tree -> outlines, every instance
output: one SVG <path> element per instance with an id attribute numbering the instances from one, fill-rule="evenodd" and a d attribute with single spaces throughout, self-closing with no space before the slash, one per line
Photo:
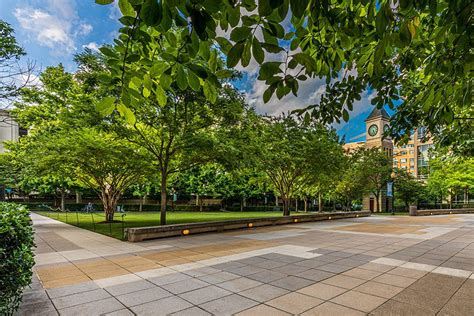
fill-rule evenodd
<path id="1" fill-rule="evenodd" d="M 362 177 L 360 178 L 364 186 L 366 191 L 374 195 L 376 202 L 376 212 L 380 212 L 380 198 L 382 190 L 386 187 L 387 182 L 390 181 L 392 172 L 391 161 L 385 152 L 378 148 L 367 149 L 363 148 L 359 150 L 358 174 Z"/>
<path id="2" fill-rule="evenodd" d="M 119 6 L 124 16 L 119 20 L 123 24 L 118 42 L 122 55 L 112 57 L 117 59 L 114 77 L 123 79 L 123 73 L 130 70 L 128 65 L 138 62 L 152 68 L 154 63 L 146 63 L 146 59 L 127 54 L 128 48 L 136 46 L 146 47 L 157 38 L 162 38 L 171 43 L 175 42 L 170 30 L 178 27 L 185 42 L 171 50 L 151 50 L 172 65 L 176 65 L 206 81 L 205 90 L 218 83 L 208 78 L 212 72 L 209 66 L 193 67 L 190 56 L 198 55 L 207 60 L 211 59 L 208 48 L 217 45 L 225 56 L 228 67 L 233 68 L 239 63 L 246 68 L 253 57 L 260 65 L 259 80 L 265 81 L 267 88 L 263 96 L 265 103 L 275 94 L 279 99 L 290 93 L 297 95 L 300 82 L 317 76 L 326 78 L 326 91 L 318 104 L 311 104 L 304 110 L 315 119 L 330 123 L 341 118 L 347 121 L 354 102 L 360 99 L 367 86 L 378 91 L 372 102 L 381 107 L 387 104 L 394 109 L 398 100 L 403 100 L 394 119 L 391 132 L 395 140 L 405 139 L 413 128 L 424 125 L 438 142 L 471 155 L 474 151 L 470 126 L 473 112 L 470 103 L 472 92 L 470 45 L 470 31 L 473 3 L 467 0 L 400 1 L 396 2 L 390 0 L 372 1 L 333 0 L 329 1 L 305 0 L 272 1 L 268 0 L 222 1 L 193 1 L 121 0 Z M 172 82 L 183 77 L 183 71 L 172 71 Z M 225 31 L 231 29 L 230 40 L 221 36 L 220 28 Z M 114 0 L 95 0 L 100 4 L 110 4 Z M 288 27 L 283 27 L 283 21 L 290 22 Z M 159 77 L 161 70 L 151 77 Z M 126 94 L 122 94 L 122 100 L 126 100 Z"/>
<path id="3" fill-rule="evenodd" d="M 334 192 L 336 197 L 341 197 L 345 210 L 350 210 L 354 201 L 362 198 L 362 195 L 365 189 L 366 181 L 364 178 L 362 162 L 361 155 L 365 152 L 361 151 L 355 151 L 344 156 L 342 166 L 335 175 L 335 183 L 336 181 Z"/>
<path id="4" fill-rule="evenodd" d="M 0 106 L 6 106 L 5 102 L 6 102 L 17 96 L 22 88 L 27 86 L 31 81 L 32 77 L 31 76 L 34 69 L 34 63 L 28 62 L 23 67 L 20 63 L 20 58 L 27 54 L 17 42 L 14 36 L 14 29 L 6 22 L 0 19 L 0 100 Z"/>
<path id="5" fill-rule="evenodd" d="M 421 183 L 413 176 L 405 170 L 401 169 L 395 169 L 393 181 L 395 198 L 399 200 L 403 201 L 407 210 L 412 203 L 416 203 L 423 195 L 425 189 L 422 183 Z"/>
<path id="6" fill-rule="evenodd" d="M 249 134 L 249 159 L 253 160 L 258 169 L 266 173 L 272 184 L 276 194 L 280 196 L 283 202 L 283 216 L 289 216 L 289 201 L 295 194 L 298 186 L 307 183 L 329 168 L 331 157 L 331 147 L 336 146 L 340 148 L 335 134 L 321 126 L 305 125 L 296 121 L 294 117 L 286 116 L 277 118 L 263 118 L 258 126 L 253 127 L 254 132 Z"/>

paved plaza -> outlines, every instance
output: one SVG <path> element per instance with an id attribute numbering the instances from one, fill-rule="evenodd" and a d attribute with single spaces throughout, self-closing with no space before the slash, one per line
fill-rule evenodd
<path id="1" fill-rule="evenodd" d="M 221 315 L 286 315 L 290 314 L 313 315 L 474 315 L 474 215 L 453 215 L 424 217 L 378 216 L 260 228 L 215 234 L 206 234 L 133 243 L 124 242 L 68 225 L 36 214 L 32 214 L 36 235 L 36 264 L 33 284 L 25 293 L 20 311 L 22 315 Z"/>

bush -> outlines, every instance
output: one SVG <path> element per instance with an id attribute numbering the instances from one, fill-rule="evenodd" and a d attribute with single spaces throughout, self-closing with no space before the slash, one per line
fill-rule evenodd
<path id="1" fill-rule="evenodd" d="M 32 268 L 34 264 L 34 256 L 32 250 L 34 243 L 33 231 L 27 208 L 21 205 L 10 203 L 0 203 L 0 315 L 7 315 L 11 314 L 18 309 L 21 300 L 23 289 L 30 284 L 32 276 Z"/>

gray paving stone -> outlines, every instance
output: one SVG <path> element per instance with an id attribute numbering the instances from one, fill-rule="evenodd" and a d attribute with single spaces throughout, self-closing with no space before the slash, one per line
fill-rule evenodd
<path id="1" fill-rule="evenodd" d="M 198 307 L 192 307 L 175 313 L 173 313 L 170 315 L 177 316 L 202 316 L 213 315 L 209 313 Z"/>
<path id="2" fill-rule="evenodd" d="M 307 279 L 318 282 L 319 281 L 326 279 L 335 275 L 335 274 L 330 272 L 314 269 L 310 269 L 298 274 L 297 276 L 302 278 Z"/>
<path id="3" fill-rule="evenodd" d="M 353 268 L 353 266 L 341 265 L 343 264 L 330 263 L 332 264 L 329 264 L 317 267 L 318 270 L 322 270 L 328 272 L 337 273 L 335 274 L 344 272 Z M 355 265 L 358 266 L 360 265 Z"/>
<path id="4" fill-rule="evenodd" d="M 167 315 L 183 310 L 190 308 L 192 305 L 186 301 L 176 296 L 173 296 L 161 299 L 160 299 L 144 304 L 131 307 L 131 310 L 138 315 Z"/>
<path id="5" fill-rule="evenodd" d="M 112 296 L 103 289 L 97 289 L 91 291 L 74 294 L 66 296 L 59 297 L 52 300 L 54 304 L 57 309 L 61 309 L 82 304 L 91 302 L 106 299 Z"/>
<path id="6" fill-rule="evenodd" d="M 30 291 L 23 293 L 22 300 L 22 304 L 30 304 L 42 302 L 48 302 L 50 301 L 48 295 L 47 295 L 45 290 L 39 290 L 35 291 Z"/>
<path id="7" fill-rule="evenodd" d="M 289 276 L 286 274 L 275 271 L 270 270 L 266 270 L 264 271 L 256 274 L 248 275 L 247 278 L 248 278 L 265 283 L 269 283 L 276 280 Z"/>
<path id="8" fill-rule="evenodd" d="M 165 275 L 148 279 L 151 282 L 155 284 L 160 286 L 164 285 L 178 282 L 192 279 L 193 278 L 189 275 L 182 273 L 174 273 L 166 275 Z"/>
<path id="9" fill-rule="evenodd" d="M 283 295 L 289 293 L 289 291 L 278 287 L 266 284 L 240 292 L 238 294 L 262 303 Z"/>
<path id="10" fill-rule="evenodd" d="M 88 315 L 88 316 L 105 314 L 124 309 L 124 306 L 118 301 L 114 298 L 107 298 L 107 299 L 91 302 L 66 308 L 59 311 L 61 315 L 70 316 L 68 315 L 75 316 Z"/>
<path id="11" fill-rule="evenodd" d="M 307 279 L 297 277 L 293 276 L 291 276 L 271 282 L 270 284 L 276 286 L 292 291 L 295 291 L 304 287 L 305 287 L 315 283 L 314 282 Z"/>
<path id="12" fill-rule="evenodd" d="M 163 288 L 170 292 L 174 294 L 179 294 L 183 293 L 197 289 L 208 286 L 210 284 L 209 283 L 202 281 L 198 279 L 187 279 L 182 281 L 174 283 L 163 285 L 162 288 Z"/>
<path id="13" fill-rule="evenodd" d="M 287 265 L 287 263 L 286 262 L 271 260 L 267 260 L 267 261 L 256 264 L 255 265 L 255 266 L 267 269 L 271 269 L 276 268 Z"/>
<path id="14" fill-rule="evenodd" d="M 105 290 L 114 296 L 116 296 L 129 293 L 138 291 L 150 288 L 155 287 L 155 285 L 145 280 L 141 280 L 139 281 L 131 282 L 104 288 Z"/>
<path id="15" fill-rule="evenodd" d="M 109 316 L 134 316 L 134 313 L 127 309 L 123 309 L 109 313 L 104 314 L 104 315 Z"/>
<path id="16" fill-rule="evenodd" d="M 284 274 L 298 276 L 299 273 L 309 270 L 311 268 L 303 266 L 299 266 L 295 264 L 290 264 L 278 268 L 272 269 L 271 270 L 271 271 L 283 273 Z"/>
<path id="17" fill-rule="evenodd" d="M 215 284 L 224 282 L 230 280 L 240 278 L 240 276 L 238 275 L 223 271 L 218 273 L 199 277 L 197 278 L 199 279 L 206 282 L 210 284 Z"/>
<path id="18" fill-rule="evenodd" d="M 222 270 L 228 270 L 237 268 L 245 266 L 245 264 L 235 261 L 231 261 L 229 262 L 223 263 L 211 266 L 212 268 Z"/>
<path id="19" fill-rule="evenodd" d="M 218 286 L 232 292 L 238 292 L 261 285 L 263 283 L 247 278 L 243 277 L 237 279 L 231 280 L 218 284 Z"/>
<path id="20" fill-rule="evenodd" d="M 209 302 L 200 305 L 200 307 L 214 315 L 232 315 L 241 311 L 249 308 L 259 304 L 257 302 L 236 294 L 232 295 L 228 296 Z"/>
<path id="21" fill-rule="evenodd" d="M 95 282 L 91 281 L 89 282 L 81 283 L 81 284 L 62 287 L 59 288 L 47 289 L 48 294 L 51 298 L 55 298 L 63 296 L 66 296 L 83 292 L 91 291 L 92 290 L 99 289 L 99 288 Z"/>
<path id="22" fill-rule="evenodd" d="M 147 289 L 143 290 L 122 295 L 116 297 L 121 303 L 128 307 L 143 304 L 155 300 L 167 297 L 172 295 L 171 293 L 161 288 L 157 287 Z"/>
<path id="23" fill-rule="evenodd" d="M 52 303 L 48 300 L 49 301 L 35 302 L 37 303 L 22 304 L 16 314 L 22 316 L 29 316 L 33 315 L 44 316 L 49 316 L 58 315 L 58 313 Z"/>
<path id="24" fill-rule="evenodd" d="M 179 295 L 179 296 L 195 305 L 197 305 L 213 300 L 229 295 L 233 294 L 233 293 L 217 286 L 212 285 L 210 286 L 191 291 Z"/>
<path id="25" fill-rule="evenodd" d="M 231 273 L 236 274 L 241 276 L 245 276 L 266 271 L 266 269 L 259 267 L 248 265 L 246 266 L 228 270 Z"/>

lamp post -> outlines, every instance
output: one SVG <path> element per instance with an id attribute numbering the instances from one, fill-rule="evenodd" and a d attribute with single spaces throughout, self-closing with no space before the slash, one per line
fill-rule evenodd
<path id="1" fill-rule="evenodd" d="M 394 185 L 396 177 L 396 173 L 394 172 L 391 173 L 392 185 L 392 215 L 395 215 L 394 206 L 395 198 L 395 194 L 394 189 L 395 185 Z"/>

